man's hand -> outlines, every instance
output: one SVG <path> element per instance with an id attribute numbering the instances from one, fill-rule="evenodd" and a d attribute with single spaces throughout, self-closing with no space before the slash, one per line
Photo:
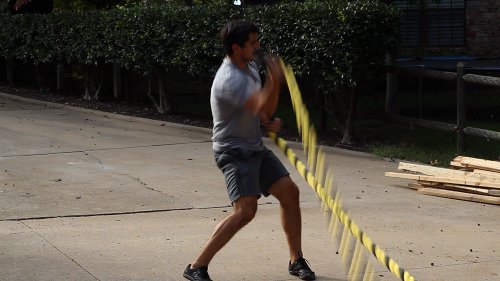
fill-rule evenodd
<path id="1" fill-rule="evenodd" d="M 273 118 L 272 120 L 264 121 L 262 124 L 266 131 L 267 132 L 272 132 L 277 133 L 281 130 L 282 126 L 282 122 L 281 119 L 277 118 Z"/>
<path id="2" fill-rule="evenodd" d="M 279 58 L 275 55 L 269 54 L 271 55 L 267 55 L 265 59 L 266 65 L 269 75 L 275 84 L 276 83 L 278 87 L 283 82 L 284 76 L 283 71 L 281 67 L 279 62 Z"/>

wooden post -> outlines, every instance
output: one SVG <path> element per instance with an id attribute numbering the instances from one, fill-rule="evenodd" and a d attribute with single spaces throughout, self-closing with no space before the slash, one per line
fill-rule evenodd
<path id="1" fill-rule="evenodd" d="M 113 80 L 114 98 L 116 99 L 120 98 L 122 95 L 122 86 L 121 69 L 120 64 L 116 63 L 113 63 Z"/>
<path id="2" fill-rule="evenodd" d="M 395 114 L 397 113 L 396 104 L 396 97 L 398 90 L 398 78 L 397 74 L 393 73 L 386 73 L 386 95 L 385 112 Z M 386 64 L 390 66 L 396 66 L 396 59 L 394 54 L 387 52 L 386 55 Z"/>
<path id="3" fill-rule="evenodd" d="M 457 152 L 460 156 L 465 150 L 465 137 L 463 129 L 465 128 L 466 112 L 465 91 L 466 93 L 465 84 L 463 77 L 465 74 L 465 66 L 464 62 L 458 62 L 457 67 Z"/>
<path id="4" fill-rule="evenodd" d="M 423 107 L 422 103 L 423 89 L 423 77 L 419 76 L 418 80 L 419 84 L 419 90 L 418 94 L 419 104 L 419 118 L 423 119 Z"/>

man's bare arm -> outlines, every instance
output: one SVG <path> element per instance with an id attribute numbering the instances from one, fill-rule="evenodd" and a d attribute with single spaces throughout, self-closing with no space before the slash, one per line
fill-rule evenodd
<path id="1" fill-rule="evenodd" d="M 248 99 L 245 104 L 245 109 L 250 110 L 254 114 L 259 116 L 263 122 L 269 120 L 274 113 L 277 107 L 279 99 L 279 95 L 282 83 L 283 75 L 278 59 L 274 56 L 266 57 L 266 64 L 268 72 L 263 88 L 252 95 Z"/>

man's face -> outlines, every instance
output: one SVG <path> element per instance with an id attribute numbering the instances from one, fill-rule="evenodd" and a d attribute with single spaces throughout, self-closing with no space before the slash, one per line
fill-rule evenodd
<path id="1" fill-rule="evenodd" d="M 260 48 L 260 44 L 257 33 L 253 32 L 249 34 L 249 38 L 248 39 L 244 44 L 243 48 L 241 48 L 241 56 L 243 60 L 247 62 L 254 61 L 256 58 L 256 53 Z"/>

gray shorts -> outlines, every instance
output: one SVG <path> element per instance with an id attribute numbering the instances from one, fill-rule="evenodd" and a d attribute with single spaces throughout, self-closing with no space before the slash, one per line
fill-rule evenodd
<path id="1" fill-rule="evenodd" d="M 255 195 L 259 197 L 262 195 L 267 196 L 269 195 L 268 189 L 276 182 L 283 177 L 289 175 L 288 171 L 272 151 L 265 147 L 262 151 L 254 151 L 237 148 L 227 150 L 221 153 L 215 153 L 215 160 L 218 166 L 222 171 L 224 175 L 229 197 L 232 203 L 242 196 L 248 196 Z"/>

